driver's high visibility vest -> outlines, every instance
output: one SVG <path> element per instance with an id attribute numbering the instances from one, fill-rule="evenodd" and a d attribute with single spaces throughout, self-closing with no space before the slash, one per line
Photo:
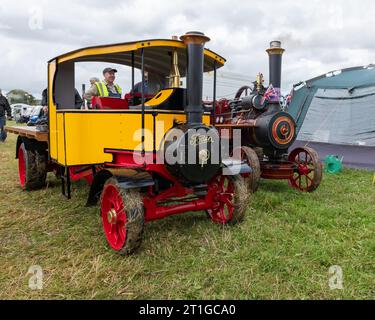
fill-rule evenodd
<path id="1" fill-rule="evenodd" d="M 120 86 L 116 84 L 114 84 L 115 87 L 118 93 L 119 94 L 114 94 L 108 90 L 107 86 L 105 82 L 101 81 L 102 82 L 96 82 L 95 84 L 98 90 L 100 98 L 101 97 L 116 97 L 121 98 L 122 92 L 122 90 Z"/>

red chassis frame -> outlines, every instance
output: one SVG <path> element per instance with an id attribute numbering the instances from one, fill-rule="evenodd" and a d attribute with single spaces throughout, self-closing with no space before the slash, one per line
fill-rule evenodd
<path id="1" fill-rule="evenodd" d="M 153 153 L 146 153 L 143 158 L 141 152 L 136 152 L 106 149 L 105 152 L 113 155 L 113 161 L 99 166 L 94 166 L 96 172 L 98 173 L 103 170 L 112 172 L 113 176 L 122 176 L 118 173 L 119 169 L 131 169 L 147 173 L 151 175 L 156 174 L 163 179 L 171 183 L 171 186 L 157 194 L 154 194 L 153 186 L 148 186 L 143 201 L 145 212 L 145 222 L 166 218 L 165 217 L 191 211 L 218 210 L 227 199 L 223 196 L 218 194 L 218 188 L 222 188 L 225 181 L 230 178 L 223 176 L 219 176 L 213 179 L 208 185 L 208 190 L 206 195 L 201 197 L 196 196 L 193 189 L 186 187 L 175 177 L 169 173 L 164 164 L 157 164 L 158 155 Z M 90 186 L 94 179 L 93 166 L 74 166 L 69 168 L 70 181 L 76 181 L 84 179 Z M 231 216 L 225 218 L 219 215 L 213 215 L 211 218 L 216 222 L 224 224 L 230 220 Z M 48 171 L 52 171 L 56 173 L 58 169 L 54 163 L 50 163 Z M 174 205 L 165 205 L 173 201 Z"/>
<path id="2" fill-rule="evenodd" d="M 107 169 L 115 168 L 136 169 L 153 174 L 157 174 L 167 181 L 172 182 L 170 187 L 156 195 L 153 192 L 152 186 L 149 186 L 146 195 L 143 200 L 145 211 L 145 222 L 161 219 L 171 215 L 179 214 L 189 211 L 202 211 L 210 209 L 219 204 L 220 199 L 217 200 L 215 187 L 210 183 L 207 194 L 204 198 L 189 198 L 186 202 L 181 199 L 182 203 L 171 205 L 160 205 L 160 203 L 165 203 L 169 201 L 178 202 L 175 198 L 183 198 L 190 195 L 194 195 L 193 189 L 184 187 L 177 179 L 168 172 L 164 164 L 157 164 L 157 155 L 153 153 L 146 153 L 144 158 L 140 153 L 135 153 L 130 151 L 112 150 L 105 150 L 113 155 L 113 163 L 105 163 L 104 168 Z M 145 163 L 140 165 L 141 162 Z"/>

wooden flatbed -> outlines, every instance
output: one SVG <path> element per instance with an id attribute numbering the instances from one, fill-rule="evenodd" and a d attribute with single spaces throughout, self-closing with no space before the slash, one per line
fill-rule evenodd
<path id="1" fill-rule="evenodd" d="M 38 141 L 44 142 L 48 142 L 48 132 L 37 130 L 37 128 L 36 127 L 22 126 L 5 126 L 5 130 L 10 133 L 18 134 L 18 135 L 37 140 Z"/>

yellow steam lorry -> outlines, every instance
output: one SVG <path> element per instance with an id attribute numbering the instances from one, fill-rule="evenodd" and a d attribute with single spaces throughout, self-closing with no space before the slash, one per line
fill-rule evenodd
<path id="1" fill-rule="evenodd" d="M 86 179 L 90 185 L 90 190 L 87 205 L 100 204 L 103 228 L 110 247 L 121 254 L 131 254 L 140 244 L 145 222 L 176 214 L 193 211 L 205 211 L 213 221 L 220 224 L 237 223 L 243 219 L 250 193 L 245 178 L 251 174 L 251 167 L 244 161 L 228 160 L 223 158 L 220 134 L 212 125 L 211 112 L 206 112 L 202 104 L 203 72 L 214 72 L 225 64 L 225 59 L 216 53 L 204 48 L 209 38 L 199 32 L 188 32 L 177 40 L 149 40 L 86 48 L 58 56 L 48 62 L 48 130 L 43 133 L 32 127 L 7 127 L 8 132 L 18 133 L 16 153 L 18 159 L 20 184 L 27 191 L 45 186 L 47 172 L 54 172 L 61 178 L 63 194 L 71 198 L 71 182 L 80 179 Z M 143 78 L 146 70 L 164 78 L 169 77 L 169 86 L 150 98 L 146 96 L 142 78 L 141 104 L 133 105 L 135 100 L 98 97 L 93 98 L 93 110 L 74 110 L 75 82 L 75 66 L 76 62 L 100 62 L 121 64 L 132 68 L 132 85 L 134 89 L 134 69 L 140 70 Z M 180 87 L 180 77 L 186 77 L 186 89 Z"/>

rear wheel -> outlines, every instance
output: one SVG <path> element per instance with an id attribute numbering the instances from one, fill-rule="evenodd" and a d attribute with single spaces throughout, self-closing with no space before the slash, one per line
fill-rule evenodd
<path id="1" fill-rule="evenodd" d="M 19 177 L 20 183 L 23 189 L 28 190 L 33 190 L 42 188 L 46 185 L 47 167 L 47 157 L 45 153 L 37 150 L 27 150 L 24 143 L 22 143 L 19 148 L 18 153 L 18 159 Z"/>
<path id="2" fill-rule="evenodd" d="M 259 181 L 261 176 L 261 172 L 259 158 L 256 152 L 251 148 L 246 146 L 242 146 L 241 149 L 241 160 L 243 160 L 247 162 L 250 167 L 252 171 L 252 172 L 248 174 L 244 174 L 243 176 L 248 183 L 250 192 L 255 193 L 257 190 L 259 185 Z"/>
<path id="3" fill-rule="evenodd" d="M 121 189 L 116 178 L 109 178 L 104 186 L 101 197 L 101 212 L 103 228 L 107 239 L 107 241 L 111 248 L 120 254 L 124 255 L 128 255 L 132 253 L 140 246 L 144 227 L 144 209 L 141 194 L 136 190 L 127 190 Z"/>
<path id="4" fill-rule="evenodd" d="M 209 191 L 213 196 L 213 203 L 211 208 L 206 211 L 213 222 L 221 224 L 235 224 L 241 222 L 244 218 L 247 207 L 249 203 L 250 193 L 247 181 L 241 176 L 226 176 L 222 175 L 214 178 L 209 185 Z"/>

